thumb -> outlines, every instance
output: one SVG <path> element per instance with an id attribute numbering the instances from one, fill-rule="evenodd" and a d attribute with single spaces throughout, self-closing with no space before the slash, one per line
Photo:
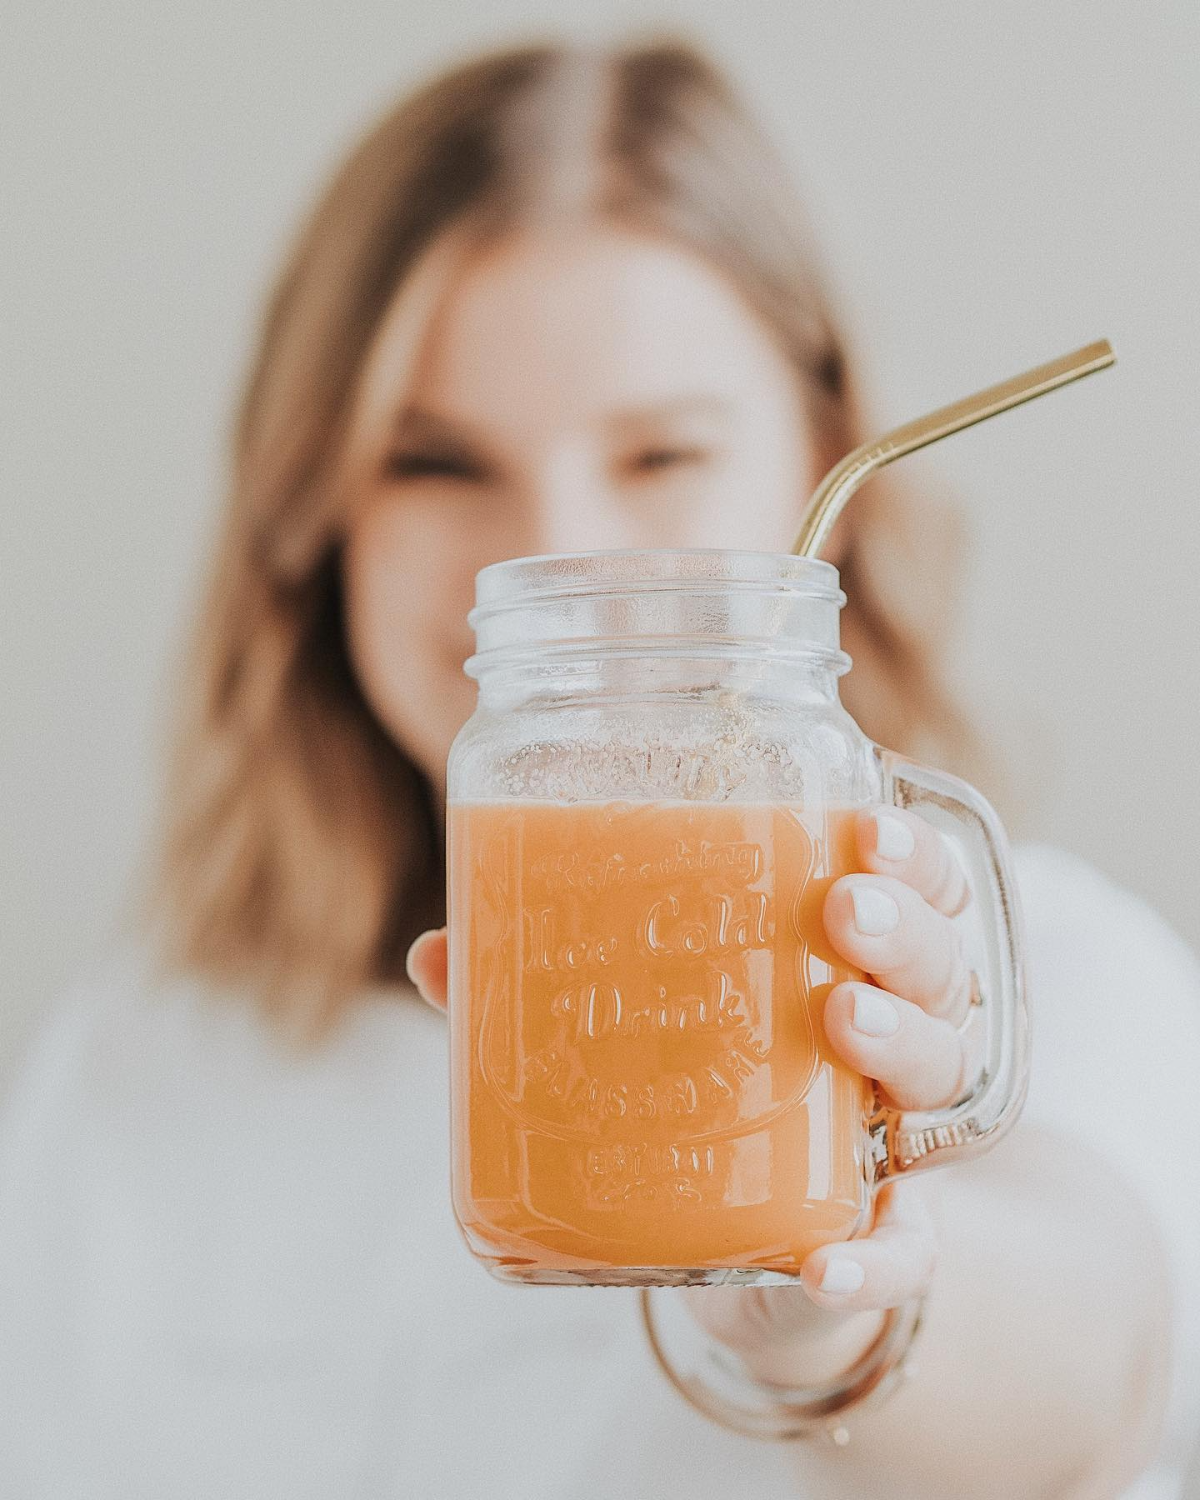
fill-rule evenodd
<path id="1" fill-rule="evenodd" d="M 445 1010 L 447 1003 L 447 930 L 443 928 L 424 932 L 414 942 L 407 953 L 406 968 L 409 977 L 423 999 L 436 1009 Z"/>

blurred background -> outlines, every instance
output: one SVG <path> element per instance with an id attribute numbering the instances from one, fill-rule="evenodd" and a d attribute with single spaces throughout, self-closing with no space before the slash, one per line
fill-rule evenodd
<path id="1" fill-rule="evenodd" d="M 953 0 L 805 5 L 792 0 L 691 0 L 649 7 L 592 0 L 583 27 L 565 4 L 494 0 L 485 6 L 380 0 L 78 5 L 45 0 L 9 11 L 0 77 L 0 306 L 0 639 L 4 640 L 0 735 L 0 1082 L 51 999 L 103 946 L 127 910 L 153 812 L 164 723 L 181 636 L 220 502 L 227 422 L 266 286 L 298 215 L 366 119 L 421 75 L 479 46 L 554 34 L 677 29 L 707 44 L 746 88 L 794 163 L 870 377 L 873 412 L 883 428 L 1103 335 L 1115 343 L 1117 369 L 963 436 L 911 463 L 914 476 L 961 494 L 975 533 L 957 672 L 1028 792 L 1025 832 L 1073 849 L 1146 897 L 1200 945 L 1200 795 L 1196 792 L 1200 426 L 1200 297 L 1197 290 L 1200 9 L 1192 1 L 965 7 Z"/>

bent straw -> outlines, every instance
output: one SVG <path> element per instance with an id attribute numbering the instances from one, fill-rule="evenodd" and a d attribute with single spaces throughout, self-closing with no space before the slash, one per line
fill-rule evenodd
<path id="1" fill-rule="evenodd" d="M 791 553 L 806 557 L 816 557 L 851 495 L 881 467 L 922 447 L 1113 364 L 1116 358 L 1108 341 L 1103 339 L 926 415 L 852 451 L 827 474 L 810 499 Z"/>

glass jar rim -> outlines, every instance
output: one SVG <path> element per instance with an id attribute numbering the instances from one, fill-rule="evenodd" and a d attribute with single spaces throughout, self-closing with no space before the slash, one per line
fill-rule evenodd
<path id="1" fill-rule="evenodd" d="M 619 659 L 757 661 L 764 669 L 770 660 L 788 661 L 841 675 L 851 664 L 839 645 L 838 615 L 846 600 L 833 564 L 783 553 L 695 548 L 593 551 L 519 558 L 488 566 L 477 575 L 477 603 L 468 616 L 478 650 L 463 664 L 467 675 L 478 679 L 499 669 L 549 678 L 566 670 L 575 675 Z"/>
<path id="2" fill-rule="evenodd" d="M 737 549 L 689 548 L 604 549 L 600 550 L 525 556 L 487 565 L 476 575 L 476 603 L 467 620 L 473 626 L 494 609 L 509 609 L 523 600 L 635 592 L 660 588 L 721 587 L 736 591 L 781 591 L 816 600 L 825 600 L 839 608 L 846 602 L 836 567 L 827 561 L 790 554 Z"/>

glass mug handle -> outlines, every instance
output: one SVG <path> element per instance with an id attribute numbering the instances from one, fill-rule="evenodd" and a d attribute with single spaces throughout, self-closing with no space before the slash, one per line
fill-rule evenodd
<path id="1" fill-rule="evenodd" d="M 1029 1075 L 1029 1019 L 1025 991 L 1022 922 L 1006 837 L 994 810 L 982 795 L 961 779 L 926 767 L 888 750 L 876 750 L 883 781 L 883 801 L 914 810 L 951 839 L 965 864 L 978 932 L 976 975 L 985 1033 L 982 1074 L 969 1094 L 946 1109 L 916 1112 L 879 1108 L 871 1123 L 875 1183 L 973 1155 L 997 1142 L 1015 1122 L 1024 1101 Z"/>

